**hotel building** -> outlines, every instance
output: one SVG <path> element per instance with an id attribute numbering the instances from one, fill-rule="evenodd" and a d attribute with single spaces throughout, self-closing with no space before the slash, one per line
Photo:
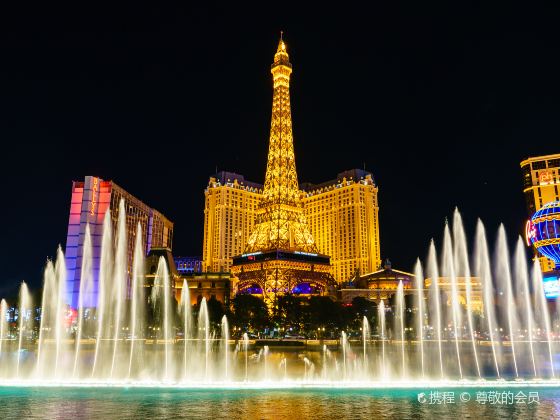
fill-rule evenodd
<path id="1" fill-rule="evenodd" d="M 377 187 L 370 172 L 355 169 L 339 173 L 336 179 L 319 184 L 301 183 L 301 199 L 309 228 L 320 253 L 331 256 L 332 275 L 339 282 L 347 281 L 357 273 L 370 273 L 380 267 L 380 255 Z M 221 172 L 210 177 L 205 193 L 203 260 L 203 269 L 207 272 L 227 272 L 232 266 L 232 257 L 243 253 L 247 240 L 253 229 L 258 207 L 263 198 L 261 184 L 248 181 L 241 175 L 230 172 Z"/>
<path id="2" fill-rule="evenodd" d="M 246 181 L 242 175 L 230 172 L 219 172 L 210 178 L 208 185 L 205 192 L 204 227 L 203 256 L 202 261 L 204 272 L 228 272 L 232 263 L 232 257 L 243 252 L 246 242 L 255 224 L 257 208 L 262 198 L 262 185 Z"/>
<path id="3" fill-rule="evenodd" d="M 173 235 L 173 223 L 157 210 L 153 209 L 112 181 L 106 181 L 98 177 L 86 176 L 84 181 L 73 181 L 69 220 L 65 254 L 67 267 L 67 301 L 72 307 L 77 308 L 81 273 L 83 249 L 86 225 L 89 224 L 92 242 L 94 287 L 92 301 L 86 304 L 94 305 L 97 300 L 98 283 L 104 214 L 109 211 L 114 226 L 117 222 L 120 202 L 124 198 L 126 214 L 128 269 L 129 274 L 132 270 L 132 261 L 137 225 L 141 224 L 145 256 L 153 248 L 162 248 L 171 250 Z"/>
<path id="4" fill-rule="evenodd" d="M 560 154 L 554 154 L 535 157 L 530 157 L 520 163 L 523 179 L 523 190 L 526 200 L 528 213 L 530 217 L 544 205 L 551 202 L 560 200 Z M 539 258 L 542 272 L 548 272 L 553 270 L 555 265 L 553 261 L 539 254 L 535 252 L 535 257 Z"/>
<path id="5" fill-rule="evenodd" d="M 331 256 L 332 273 L 337 282 L 343 282 L 348 280 L 358 273 L 370 273 L 379 268 L 381 263 L 380 256 L 378 210 L 377 194 L 378 190 L 371 173 L 359 169 L 355 169 L 339 173 L 336 179 L 316 185 L 310 184 L 301 184 L 304 191 L 303 202 L 305 215 L 319 252 Z"/>

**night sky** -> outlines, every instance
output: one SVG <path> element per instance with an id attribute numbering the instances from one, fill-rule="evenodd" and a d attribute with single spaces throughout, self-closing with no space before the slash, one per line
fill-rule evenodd
<path id="1" fill-rule="evenodd" d="M 526 216 L 519 162 L 529 156 L 560 152 L 560 42 L 557 10 L 538 9 L 529 2 L 523 10 L 498 4 L 473 7 L 454 2 L 408 5 L 387 1 L 363 10 L 321 7 L 306 10 L 287 4 L 285 10 L 241 7 L 239 1 L 226 8 L 141 8 L 140 3 L 101 9 L 79 1 L 56 9 L 52 4 L 0 11 L 0 117 L 2 202 L 0 297 L 12 294 L 22 279 L 38 287 L 46 259 L 54 255 L 58 244 L 65 245 L 72 181 L 91 175 L 113 180 L 175 222 L 174 255 L 201 255 L 204 189 L 214 169 L 235 171 L 256 182 L 263 182 L 271 111 L 272 89 L 270 66 L 282 29 L 293 66 L 291 90 L 294 137 L 299 180 L 316 183 L 335 178 L 338 172 L 363 165 L 372 172 L 379 187 L 381 256 L 391 259 L 395 268 L 410 270 L 417 256 L 425 257 L 430 238 L 440 239 L 444 222 L 457 205 L 462 211 L 470 239 L 478 216 L 484 220 L 492 239 L 500 222 L 504 222 L 512 241 L 522 230 Z"/>

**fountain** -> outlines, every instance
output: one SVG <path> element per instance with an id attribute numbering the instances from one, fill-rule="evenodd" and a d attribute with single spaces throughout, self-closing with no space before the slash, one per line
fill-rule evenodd
<path id="1" fill-rule="evenodd" d="M 367 344 L 368 342 L 371 338 L 370 328 L 368 320 L 366 316 L 364 316 L 362 322 L 362 330 L 363 352 L 363 368 L 364 372 L 367 372 L 368 368 L 367 353 Z"/>
<path id="2" fill-rule="evenodd" d="M 187 358 L 191 334 L 192 327 L 190 293 L 186 280 L 184 280 L 181 295 L 181 300 L 180 304 L 179 309 L 182 312 L 183 322 L 183 379 L 187 378 L 188 364 L 188 358 Z"/>
<path id="3" fill-rule="evenodd" d="M 405 336 L 404 321 L 405 311 L 404 292 L 403 285 L 402 281 L 399 281 L 397 289 L 396 298 L 396 314 L 394 318 L 395 322 L 394 330 L 399 331 L 398 336 L 400 339 L 400 349 L 402 365 L 401 370 L 401 378 L 405 379 L 406 375 L 406 366 L 405 359 L 406 355 L 405 346 Z"/>
<path id="4" fill-rule="evenodd" d="M 379 332 L 382 350 L 381 363 L 381 377 L 384 378 L 386 377 L 386 367 L 385 346 L 385 339 L 386 341 L 385 328 L 386 324 L 385 319 L 385 306 L 383 301 L 381 301 L 378 308 Z"/>
<path id="5" fill-rule="evenodd" d="M 129 379 L 131 376 L 133 367 L 141 356 L 135 346 L 136 341 L 141 342 L 144 335 L 140 333 L 145 329 L 142 321 L 144 318 L 144 289 L 143 285 L 144 271 L 144 259 L 142 239 L 142 230 L 140 222 L 137 227 L 136 239 L 134 253 L 134 258 L 133 273 L 131 287 L 131 321 L 130 352 L 128 374 Z"/>
<path id="6" fill-rule="evenodd" d="M 416 300 L 416 307 L 418 308 L 417 323 L 417 334 L 420 344 L 420 361 L 422 378 L 425 378 L 424 353 L 424 284 L 423 286 L 424 278 L 421 264 L 419 258 L 416 263 L 414 272 L 415 276 Z"/>
<path id="7" fill-rule="evenodd" d="M 28 314 L 31 308 L 31 301 L 29 291 L 25 282 L 22 282 L 20 289 L 19 304 L 18 323 L 19 335 L 17 352 L 16 373 L 16 378 L 19 378 L 20 372 L 21 356 L 23 347 L 22 346 L 23 341 L 24 337 L 28 334 L 29 330 L 30 318 Z"/>
<path id="8" fill-rule="evenodd" d="M 247 331 L 232 344 L 228 318 L 211 319 L 209 302 L 202 296 L 197 306 L 192 306 L 188 284 L 184 281 L 179 302 L 175 302 L 171 277 L 164 258 L 159 259 L 150 295 L 145 295 L 144 250 L 141 227 L 137 227 L 134 253 L 127 255 L 126 216 L 122 202 L 114 236 L 111 217 L 105 216 L 100 262 L 98 293 L 94 284 L 93 257 L 90 226 L 86 226 L 78 304 L 73 313 L 66 305 L 66 276 L 65 257 L 59 248 L 55 262 L 48 261 L 45 268 L 42 298 L 37 325 L 27 284 L 22 283 L 17 306 L 17 327 L 12 331 L 8 322 L 10 307 L 4 299 L 0 305 L 0 381 L 1 385 L 162 386 L 302 386 L 410 386 L 448 384 L 473 386 L 491 383 L 497 386 L 510 386 L 515 383 L 555 384 L 555 343 L 539 265 L 529 267 L 521 239 L 511 256 L 507 247 L 505 229 L 500 226 L 492 265 L 483 224 L 478 220 L 472 266 L 460 214 L 455 210 L 452 227 L 445 225 L 442 252 L 438 255 L 434 241 L 430 243 L 426 265 L 416 261 L 414 284 L 406 285 L 399 281 L 394 298 L 380 300 L 376 313 L 361 317 L 360 332 L 350 326 L 339 334 L 339 340 L 309 340 L 305 352 L 278 352 L 270 344 L 250 340 Z M 132 273 L 127 273 L 127 258 L 132 258 Z M 424 272 L 431 282 L 427 289 L 424 285 Z"/>

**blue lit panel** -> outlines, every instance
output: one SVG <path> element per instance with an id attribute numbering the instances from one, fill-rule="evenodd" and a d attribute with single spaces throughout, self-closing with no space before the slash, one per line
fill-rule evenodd
<path id="1" fill-rule="evenodd" d="M 557 299 L 560 295 L 560 277 L 556 274 L 547 274 L 543 276 L 543 285 L 545 297 L 548 299 Z"/>

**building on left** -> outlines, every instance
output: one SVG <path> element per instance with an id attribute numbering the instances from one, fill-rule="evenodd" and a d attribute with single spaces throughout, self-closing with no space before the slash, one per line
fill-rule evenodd
<path id="1" fill-rule="evenodd" d="M 173 232 L 173 223 L 160 212 L 152 208 L 134 196 L 112 181 L 107 181 L 95 176 L 86 176 L 83 181 L 73 181 L 66 247 L 65 251 L 67 268 L 67 303 L 75 309 L 78 305 L 83 249 L 86 225 L 89 224 L 92 242 L 92 249 L 93 279 L 94 283 L 91 306 L 95 305 L 97 298 L 103 224 L 105 213 L 109 211 L 114 226 L 117 222 L 119 205 L 120 201 L 124 199 L 126 213 L 127 247 L 128 275 L 132 272 L 133 251 L 136 238 L 136 225 L 141 224 L 145 256 L 151 249 L 156 248 L 172 250 Z"/>

